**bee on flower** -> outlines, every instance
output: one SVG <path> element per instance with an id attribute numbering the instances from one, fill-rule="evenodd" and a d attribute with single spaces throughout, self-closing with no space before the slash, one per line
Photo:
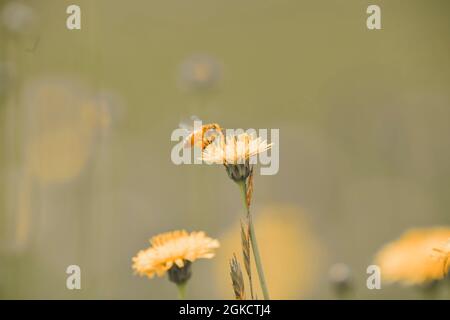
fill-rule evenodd
<path id="1" fill-rule="evenodd" d="M 223 131 L 219 124 L 215 123 L 211 123 L 203 125 L 201 120 L 195 116 L 191 116 L 191 120 L 195 122 L 193 127 L 189 123 L 183 122 L 180 123 L 180 128 L 186 131 L 187 135 L 184 140 L 183 145 L 186 148 L 199 147 L 202 151 L 216 140 L 218 137 L 223 138 Z"/>
<path id="2" fill-rule="evenodd" d="M 251 246 L 257 272 L 264 299 L 269 299 L 269 295 L 263 269 L 255 232 L 250 211 L 250 207 L 253 191 L 253 166 L 256 162 L 258 155 L 268 150 L 273 146 L 260 137 L 247 133 L 242 133 L 225 136 L 223 129 L 216 123 L 209 124 L 203 126 L 197 122 L 197 126 L 194 131 L 190 132 L 185 139 L 185 146 L 192 147 L 200 147 L 201 154 L 195 159 L 211 164 L 223 164 L 229 177 L 239 186 L 241 193 L 246 214 L 243 226 L 246 235 L 243 244 L 243 248 L 247 257 L 246 264 L 247 275 L 251 284 L 250 261 L 250 244 Z M 243 294 L 242 277 L 237 262 L 235 261 L 230 264 L 232 280 L 236 298 L 242 299 L 245 295 Z M 253 291 L 251 285 L 250 295 L 253 299 Z"/>

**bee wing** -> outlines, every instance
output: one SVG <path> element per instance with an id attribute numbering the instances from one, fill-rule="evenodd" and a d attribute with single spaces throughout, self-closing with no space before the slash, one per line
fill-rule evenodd
<path id="1" fill-rule="evenodd" d="M 190 146 L 190 138 L 193 131 L 193 126 L 191 122 L 187 120 L 181 120 L 179 123 L 179 128 L 183 130 L 184 132 L 185 137 L 183 143 L 183 147 L 185 147 L 186 148 Z"/>
<path id="2" fill-rule="evenodd" d="M 197 121 L 201 121 L 197 116 L 193 115 L 188 118 L 190 119 L 184 119 L 180 121 L 179 126 L 181 128 L 190 132 L 194 131 L 194 122 Z"/>
<path id="3" fill-rule="evenodd" d="M 190 124 L 186 122 L 182 121 L 179 124 L 179 128 L 180 128 L 188 132 L 192 132 L 193 130 L 193 126 Z"/>

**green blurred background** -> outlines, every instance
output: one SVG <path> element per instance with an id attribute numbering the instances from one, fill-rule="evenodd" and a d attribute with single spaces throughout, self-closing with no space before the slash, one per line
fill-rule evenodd
<path id="1" fill-rule="evenodd" d="M 281 286 L 273 298 L 337 298 L 329 284 L 328 271 L 333 263 L 344 262 L 352 270 L 354 287 L 351 298 L 422 298 L 421 289 L 390 286 L 371 291 L 366 288 L 366 270 L 378 248 L 410 227 L 448 225 L 450 221 L 450 125 L 450 2 L 446 0 L 347 1 L 323 0 L 191 0 L 143 1 L 79 0 L 1 1 L 0 43 L 0 298 L 127 299 L 168 299 L 176 297 L 175 287 L 165 279 L 149 280 L 133 275 L 131 259 L 152 235 L 172 229 L 203 230 L 226 245 L 229 231 L 242 215 L 239 191 L 220 166 L 176 166 L 170 161 L 171 133 L 182 120 L 194 115 L 227 128 L 280 128 L 280 170 L 276 176 L 256 176 L 253 208 L 256 218 L 266 212 L 282 230 L 260 229 L 261 245 L 285 256 L 275 257 L 263 252 L 263 261 L 274 259 L 278 270 L 271 272 L 267 283 Z M 232 298 L 232 292 L 226 264 L 229 257 L 219 255 L 213 260 L 196 263 L 189 290 L 190 299 Z M 66 290 L 66 268 L 75 263 L 82 269 L 82 290 Z M 367 5 L 378 4 L 382 11 L 382 30 L 369 31 L 366 27 Z M 66 7 L 72 3 L 81 6 L 82 30 L 66 29 Z M 282 238 L 285 219 L 292 219 L 292 237 Z"/>

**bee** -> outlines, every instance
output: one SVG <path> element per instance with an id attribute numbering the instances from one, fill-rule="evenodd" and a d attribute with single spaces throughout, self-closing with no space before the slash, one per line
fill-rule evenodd
<path id="1" fill-rule="evenodd" d="M 191 125 L 186 125 L 184 122 L 180 123 L 180 127 L 188 131 L 188 134 L 184 141 L 184 147 L 200 147 L 202 151 L 208 146 L 215 141 L 217 137 L 223 136 L 222 129 L 219 124 L 215 123 L 205 124 L 198 128 L 193 129 Z M 190 120 L 197 121 L 201 121 L 193 115 Z"/>

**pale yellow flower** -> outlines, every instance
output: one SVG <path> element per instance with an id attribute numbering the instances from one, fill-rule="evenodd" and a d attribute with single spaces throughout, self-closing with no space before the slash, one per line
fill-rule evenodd
<path id="1" fill-rule="evenodd" d="M 155 274 L 161 277 L 170 269 L 175 266 L 182 269 L 187 264 L 201 258 L 209 259 L 215 256 L 214 249 L 219 247 L 219 241 L 208 237 L 204 232 L 193 232 L 189 233 L 183 230 L 168 232 L 155 236 L 150 240 L 151 246 L 144 250 L 139 251 L 137 255 L 132 259 L 133 263 L 133 268 L 140 276 L 145 275 L 152 279 Z"/>
<path id="2" fill-rule="evenodd" d="M 380 266 L 381 270 L 382 280 L 389 282 L 399 282 L 408 285 L 415 285 L 425 283 L 434 280 L 438 280 L 443 278 L 449 267 L 448 263 L 437 257 L 432 253 L 450 238 L 450 228 L 446 227 L 431 228 L 415 229 L 408 231 L 397 240 L 383 247 L 376 256 L 375 263 Z"/>
<path id="3" fill-rule="evenodd" d="M 223 164 L 243 164 L 252 157 L 264 152 L 271 148 L 272 144 L 268 144 L 266 140 L 264 140 L 260 137 L 256 138 L 247 133 L 243 133 L 236 136 L 227 136 L 225 141 L 221 140 L 208 146 L 202 153 L 202 158 L 206 163 Z"/>

